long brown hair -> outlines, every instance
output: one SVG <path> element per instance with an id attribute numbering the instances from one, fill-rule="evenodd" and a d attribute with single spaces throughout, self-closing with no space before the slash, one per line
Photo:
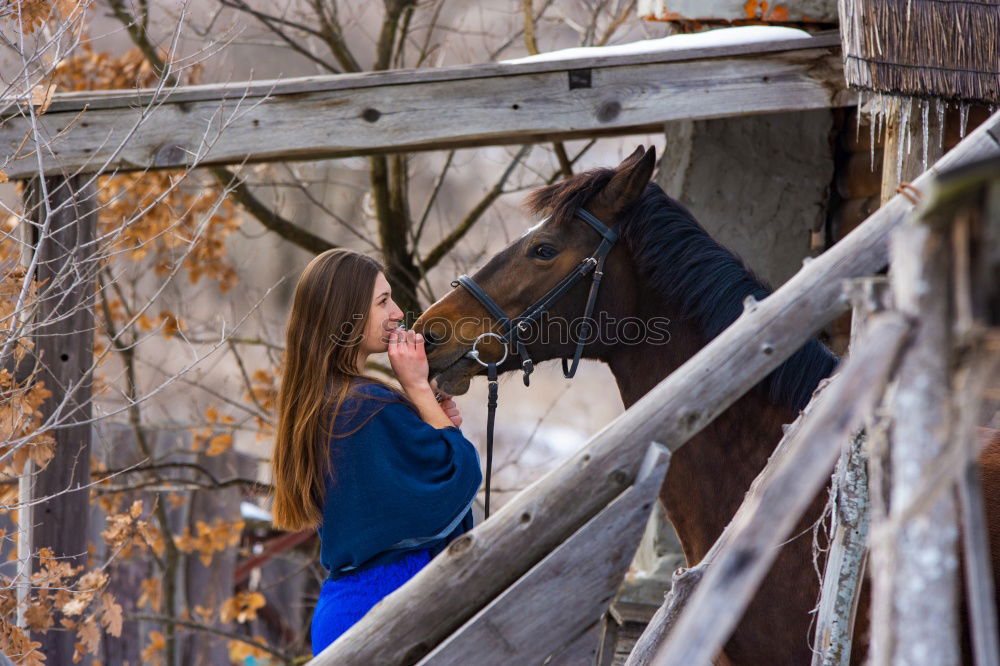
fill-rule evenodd
<path id="1" fill-rule="evenodd" d="M 273 456 L 273 525 L 279 529 L 298 530 L 316 527 L 322 520 L 322 502 L 325 489 L 325 477 L 331 470 L 329 447 L 330 426 L 359 375 L 357 364 L 362 340 L 367 327 L 375 282 L 383 267 L 377 259 L 346 249 L 332 249 L 319 254 L 306 266 L 297 283 L 286 329 L 283 373 L 277 397 L 277 425 Z"/>

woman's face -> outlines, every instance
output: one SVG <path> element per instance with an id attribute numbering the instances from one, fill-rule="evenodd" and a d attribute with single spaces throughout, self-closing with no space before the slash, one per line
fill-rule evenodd
<path id="1" fill-rule="evenodd" d="M 391 288 L 384 274 L 380 272 L 376 279 L 373 292 L 367 327 L 362 345 L 362 355 L 386 352 L 388 348 L 388 339 L 389 331 L 398 327 L 404 318 L 404 313 L 391 298 Z"/>

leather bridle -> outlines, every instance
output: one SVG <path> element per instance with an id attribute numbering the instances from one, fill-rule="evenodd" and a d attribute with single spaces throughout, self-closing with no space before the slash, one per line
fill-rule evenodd
<path id="1" fill-rule="evenodd" d="M 566 357 L 561 358 L 564 377 L 568 379 L 575 376 L 590 330 L 590 321 L 603 275 L 606 258 L 618 239 L 618 234 L 589 212 L 581 208 L 574 213 L 598 232 L 602 239 L 596 250 L 537 301 L 516 317 L 510 319 L 503 310 L 471 277 L 463 274 L 450 284 L 454 287 L 462 286 L 496 319 L 499 332 L 489 332 L 479 335 L 466 355 L 486 368 L 489 386 L 487 436 L 487 451 L 485 509 L 485 517 L 489 516 L 490 487 L 493 449 L 493 433 L 498 393 L 497 367 L 506 360 L 510 349 L 520 358 L 524 384 L 529 387 L 534 364 L 527 351 L 524 338 L 529 331 L 529 324 L 538 319 L 546 312 L 575 285 L 592 273 L 593 276 L 576 349 L 571 364 Z M 481 340 L 488 337 L 498 338 L 504 344 L 504 355 L 499 361 L 487 362 L 482 360 L 476 347 Z"/>

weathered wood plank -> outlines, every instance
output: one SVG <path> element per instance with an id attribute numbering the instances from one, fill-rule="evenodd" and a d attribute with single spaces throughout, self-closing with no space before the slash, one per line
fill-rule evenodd
<path id="1" fill-rule="evenodd" d="M 416 662 L 614 499 L 634 479 L 648 441 L 660 441 L 674 451 L 792 354 L 816 330 L 846 309 L 839 285 L 842 279 L 872 274 L 887 264 L 887 236 L 911 208 L 909 201 L 898 195 L 836 245 L 807 265 L 778 290 L 747 313 L 597 435 L 576 455 L 522 492 L 487 521 L 455 541 L 407 584 L 409 593 L 386 598 L 315 660 L 315 664 L 399 664 Z M 1000 155 L 1000 113 L 993 115 L 932 168 L 931 172 L 991 155 Z M 915 185 L 926 183 L 924 175 Z"/>
<path id="2" fill-rule="evenodd" d="M 238 98 L 250 99 L 281 95 L 469 79 L 483 79 L 521 74 L 541 74 L 571 70 L 682 62 L 727 57 L 753 56 L 805 49 L 840 48 L 839 32 L 833 31 L 817 35 L 807 41 L 800 39 L 759 42 L 692 49 L 559 60 L 513 64 L 498 62 L 418 69 L 400 69 L 384 71 L 298 77 L 268 80 L 204 84 L 178 87 L 170 91 L 169 100 L 172 104 Z M 144 106 L 161 96 L 154 89 L 85 91 L 56 93 L 49 108 L 53 112 L 77 112 L 87 109 L 108 109 Z"/>
<path id="3" fill-rule="evenodd" d="M 704 49 L 699 60 L 678 60 L 670 53 L 522 65 L 489 65 L 482 69 L 448 68 L 432 75 L 396 73 L 316 80 L 295 85 L 273 85 L 273 93 L 258 85 L 248 89 L 246 98 L 234 93 L 232 85 L 211 97 L 183 89 L 157 100 L 146 94 L 120 94 L 113 106 L 109 96 L 61 98 L 38 120 L 50 144 L 45 159 L 47 172 L 134 170 L 263 161 L 320 159 L 366 154 L 533 142 L 658 130 L 667 121 L 822 108 L 853 103 L 854 95 L 843 88 L 839 46 L 822 37 L 814 40 L 798 40 L 795 50 L 748 50 L 740 55 L 712 55 L 729 51 Z M 25 178 L 37 172 L 37 160 L 32 157 L 33 142 L 22 145 L 30 125 L 21 117 L 9 117 L 0 128 L 0 147 L 11 159 L 0 166 L 11 178 Z M 588 85 L 569 86 L 568 71 L 589 68 Z"/>
<path id="4" fill-rule="evenodd" d="M 608 608 L 630 564 L 667 471 L 670 455 L 664 446 L 652 443 L 635 484 L 626 490 L 602 511 L 421 661 L 421 666 L 464 666 L 472 662 L 482 666 L 515 664 L 543 663 L 563 650 L 586 629 L 594 624 Z"/>

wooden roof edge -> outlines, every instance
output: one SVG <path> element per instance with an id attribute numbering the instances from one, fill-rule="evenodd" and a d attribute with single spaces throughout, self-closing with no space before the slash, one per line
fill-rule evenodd
<path id="1" fill-rule="evenodd" d="M 840 48 L 839 32 L 827 31 L 808 39 L 796 39 L 646 53 L 576 58 L 517 64 L 491 63 L 461 65 L 435 68 L 390 70 L 386 71 L 300 77 L 295 78 L 192 85 L 163 90 L 153 88 L 55 93 L 47 113 L 73 113 L 88 109 L 105 109 L 144 106 L 161 97 L 156 103 L 177 104 L 200 101 L 254 99 L 279 95 L 292 95 L 327 91 L 467 79 L 512 76 L 574 70 L 668 63 L 745 56 L 763 55 L 780 52 Z M 0 116 L 18 115 L 23 112 L 23 106 L 18 104 L 9 106 Z"/>

